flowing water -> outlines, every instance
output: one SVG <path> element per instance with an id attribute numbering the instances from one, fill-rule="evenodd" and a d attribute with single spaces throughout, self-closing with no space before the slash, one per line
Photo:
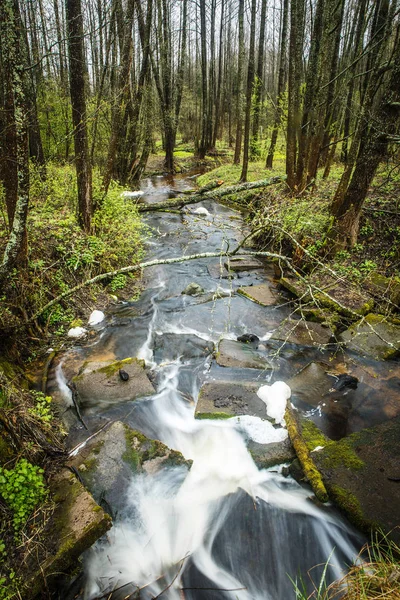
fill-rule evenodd
<path id="1" fill-rule="evenodd" d="M 311 499 L 311 490 L 282 475 L 278 469 L 259 470 L 247 450 L 246 441 L 249 437 L 263 443 L 282 440 L 287 432 L 255 417 L 215 421 L 194 419 L 194 408 L 202 382 L 215 380 L 258 381 L 260 386 L 271 381 L 290 379 L 302 366 L 327 356 L 319 349 L 287 345 L 278 356 L 277 346 L 268 343 L 269 332 L 291 312 L 291 306 L 283 296 L 277 306 L 263 307 L 233 293 L 238 287 L 272 280 L 269 269 L 242 273 L 235 279 L 218 277 L 219 259 L 202 259 L 179 264 L 154 266 L 144 273 L 146 288 L 137 302 L 126 303 L 114 308 L 103 323 L 96 327 L 98 335 L 92 345 L 76 349 L 64 362 L 136 356 L 144 359 L 157 391 L 153 397 L 127 403 L 107 406 L 100 397 L 82 409 L 90 431 L 94 431 L 108 419 L 121 420 L 183 454 L 185 458 L 193 461 L 190 470 L 184 467 L 166 468 L 154 474 L 140 473 L 127 482 L 124 495 L 114 500 L 118 510 L 110 533 L 86 554 L 83 598 L 133 598 L 274 600 L 296 598 L 292 581 L 301 575 L 311 589 L 308 570 L 317 582 L 327 562 L 327 581 L 338 578 L 357 555 L 364 540 L 329 506 L 317 506 Z M 208 210 L 208 215 L 156 213 L 146 218 L 151 231 L 147 244 L 148 258 L 163 258 L 234 247 L 243 236 L 243 223 L 240 214 L 229 208 L 206 200 L 201 206 Z M 213 346 L 221 337 L 235 339 L 239 335 L 250 332 L 259 336 L 271 356 L 272 370 L 226 369 L 215 364 L 211 355 Z M 143 183 L 147 203 L 166 199 L 172 188 L 179 191 L 192 186 L 190 179 L 154 178 Z M 182 290 L 193 281 L 201 285 L 207 294 L 197 297 L 182 295 Z M 355 429 L 365 416 L 361 409 L 347 414 L 347 427 Z M 71 447 L 88 434 L 77 425 L 70 434 Z M 361 406 L 363 394 L 362 384 L 351 401 Z M 299 400 L 305 402 L 314 392 L 311 385 Z M 63 383 L 63 367 L 58 366 L 58 380 Z M 313 416 L 324 421 L 324 412 Z M 212 296 L 218 290 L 224 297 Z"/>

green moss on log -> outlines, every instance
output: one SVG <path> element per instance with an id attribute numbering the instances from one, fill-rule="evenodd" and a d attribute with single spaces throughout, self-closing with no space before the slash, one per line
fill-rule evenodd
<path id="1" fill-rule="evenodd" d="M 195 416 L 196 419 L 205 420 L 209 419 L 210 420 L 215 420 L 228 419 L 233 417 L 234 415 L 223 412 L 202 412 L 200 413 L 196 413 Z"/>
<path id="2" fill-rule="evenodd" d="M 312 488 L 317 498 L 322 502 L 328 502 L 328 494 L 324 484 L 320 473 L 314 463 L 311 457 L 307 445 L 303 439 L 301 434 L 299 425 L 293 411 L 288 403 L 285 415 L 285 420 L 287 427 L 289 436 L 303 469 L 304 473 Z"/>
<path id="3" fill-rule="evenodd" d="M 313 450 L 318 446 L 323 446 L 323 452 L 322 459 L 324 467 L 328 468 L 334 468 L 342 466 L 355 471 L 363 468 L 364 463 L 357 455 L 352 448 L 352 437 L 344 438 L 338 442 L 330 440 L 322 434 L 322 433 L 314 423 L 308 420 L 303 420 L 301 426 L 301 436 L 305 443 L 309 452 Z"/>

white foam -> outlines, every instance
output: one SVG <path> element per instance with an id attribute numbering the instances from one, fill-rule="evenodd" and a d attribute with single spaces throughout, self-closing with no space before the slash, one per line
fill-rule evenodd
<path id="1" fill-rule="evenodd" d="M 286 408 L 286 404 L 291 395 L 291 389 L 287 384 L 281 381 L 278 381 L 270 386 L 266 385 L 260 387 L 257 392 L 257 396 L 266 404 L 266 409 L 267 415 L 275 420 L 275 422 L 285 426 L 284 415 Z"/>
<path id="2" fill-rule="evenodd" d="M 244 430 L 247 436 L 254 441 L 261 444 L 265 444 L 284 441 L 288 436 L 287 430 L 283 428 L 274 428 L 272 424 L 268 420 L 263 420 L 258 417 L 246 415 L 242 415 L 230 419 L 233 421 Z"/>
<path id="3" fill-rule="evenodd" d="M 88 324 L 92 326 L 96 325 L 100 323 L 104 320 L 105 316 L 105 315 L 102 311 L 98 310 L 94 310 L 90 315 L 89 317 Z"/>
<path id="4" fill-rule="evenodd" d="M 81 327 L 74 327 L 76 328 L 71 328 L 67 333 L 67 335 L 68 337 L 78 339 L 83 337 L 87 334 L 87 330 L 85 328 Z"/>

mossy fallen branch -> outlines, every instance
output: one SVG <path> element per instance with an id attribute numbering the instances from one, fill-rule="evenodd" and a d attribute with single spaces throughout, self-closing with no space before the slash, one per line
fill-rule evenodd
<path id="1" fill-rule="evenodd" d="M 241 256 L 257 256 L 283 260 L 289 267 L 290 263 L 290 259 L 280 254 L 264 251 L 250 251 L 237 253 L 237 248 L 231 251 L 228 249 L 224 252 L 208 252 L 165 259 L 158 259 L 140 263 L 100 274 L 83 282 L 64 292 L 49 302 L 33 315 L 20 324 L 9 328 L 10 329 L 18 329 L 27 325 L 33 322 L 45 312 L 61 301 L 74 294 L 83 288 L 105 280 L 114 278 L 117 274 L 139 271 L 143 269 L 164 264 L 171 264 L 206 258 Z"/>
<path id="2" fill-rule="evenodd" d="M 287 427 L 289 436 L 298 458 L 302 466 L 304 473 L 310 484 L 317 498 L 322 502 L 327 502 L 329 498 L 320 473 L 316 467 L 310 455 L 308 448 L 299 431 L 300 426 L 299 425 L 293 410 L 288 402 L 285 414 L 285 420 Z"/>
<path id="3" fill-rule="evenodd" d="M 273 178 L 261 180 L 254 182 L 245 183 L 218 189 L 219 190 L 209 189 L 210 184 L 192 196 L 186 197 L 181 197 L 171 200 L 154 204 L 145 204 L 137 206 L 140 213 L 145 212 L 156 212 L 162 210 L 173 208 L 181 208 L 186 205 L 193 204 L 204 201 L 206 199 L 215 199 L 253 189 L 262 188 L 282 182 L 287 178 L 285 177 L 273 177 Z"/>

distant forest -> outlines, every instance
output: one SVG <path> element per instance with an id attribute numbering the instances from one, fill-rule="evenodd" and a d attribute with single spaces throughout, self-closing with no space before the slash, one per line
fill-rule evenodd
<path id="1" fill-rule="evenodd" d="M 234 150 L 234 162 L 242 165 L 241 181 L 246 182 L 249 161 L 265 159 L 266 170 L 272 168 L 276 151 L 285 154 L 288 191 L 298 195 L 315 181 L 318 169 L 326 177 L 334 160 L 341 160 L 345 168 L 330 209 L 337 223 L 336 234 L 343 244 L 351 246 L 356 238 L 360 211 L 370 184 L 382 159 L 399 153 L 400 77 L 399 1 L 395 0 L 76 0 L 0 0 L 1 79 L 0 114 L 0 171 L 10 235 L 0 268 L 0 279 L 5 277 L 23 247 L 29 199 L 29 161 L 38 165 L 45 179 L 47 162 L 75 161 L 78 187 L 77 212 L 80 226 L 89 233 L 97 206 L 92 197 L 92 166 L 101 166 L 103 191 L 105 195 L 113 178 L 125 185 L 134 185 L 144 173 L 149 156 L 160 138 L 165 154 L 165 171 L 174 173 L 174 148 L 188 146 L 201 159 L 227 146 Z"/>

